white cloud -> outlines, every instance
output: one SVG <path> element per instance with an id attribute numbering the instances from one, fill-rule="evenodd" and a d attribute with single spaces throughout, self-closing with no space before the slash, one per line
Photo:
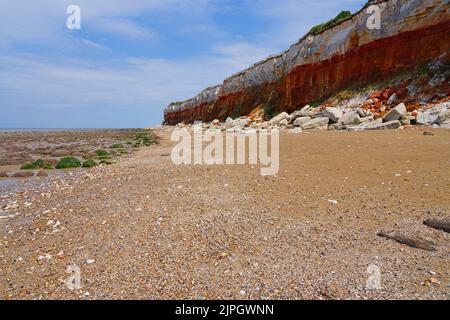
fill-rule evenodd
<path id="1" fill-rule="evenodd" d="M 142 27 L 139 26 L 130 20 L 120 19 L 100 19 L 96 22 L 95 27 L 98 30 L 103 31 L 109 34 L 125 36 L 132 39 L 143 40 L 156 39 L 158 36 L 157 32 L 151 29 Z"/>
<path id="2" fill-rule="evenodd" d="M 109 34 L 127 36 L 133 39 L 156 39 L 156 31 L 150 28 L 138 25 L 133 19 L 140 16 L 157 17 L 179 13 L 188 13 L 192 16 L 206 14 L 211 10 L 210 0 L 199 0 L 195 1 L 183 0 L 129 0 L 125 1 L 119 0 L 77 0 L 76 4 L 81 7 L 82 27 Z M 61 43 L 62 48 L 67 38 L 67 33 L 65 27 L 65 23 L 68 16 L 66 10 L 69 5 L 74 4 L 74 0 L 38 0 L 34 1 L 22 0 L 0 0 L 0 12 L 2 12 L 0 34 L 0 48 L 16 43 L 40 43 L 47 41 L 54 43 Z"/>
<path id="3" fill-rule="evenodd" d="M 179 61 L 164 59 L 133 59 L 110 61 L 102 63 L 81 59 L 61 59 L 56 62 L 39 56 L 28 55 L 20 56 L 0 56 L 0 89 L 0 101 L 9 102 L 0 104 L 0 127 L 6 127 L 12 113 L 11 110 L 27 106 L 35 112 L 55 115 L 59 111 L 59 117 L 76 113 L 88 115 L 91 108 L 105 111 L 112 110 L 123 117 L 121 126 L 127 126 L 126 114 L 132 114 L 137 111 L 146 113 L 147 118 L 141 117 L 132 121 L 141 125 L 156 124 L 162 120 L 162 110 L 170 101 L 186 99 L 193 96 L 205 87 L 220 83 L 224 78 L 252 63 L 251 55 L 239 57 L 239 48 L 221 48 L 220 56 L 207 56 Z M 89 122 L 97 119 L 79 118 L 84 122 L 71 124 L 76 127 L 89 126 Z M 76 122 L 75 117 L 66 121 Z"/>

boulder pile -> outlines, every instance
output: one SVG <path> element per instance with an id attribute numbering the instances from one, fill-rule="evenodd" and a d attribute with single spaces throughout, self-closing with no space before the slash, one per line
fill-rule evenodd
<path id="1" fill-rule="evenodd" d="M 258 117 L 256 121 L 254 117 L 242 117 L 234 119 L 228 117 L 223 123 L 216 119 L 210 123 L 196 123 L 201 125 L 204 130 L 211 129 L 215 129 L 228 132 L 239 132 L 251 129 L 285 129 L 298 133 L 304 130 L 346 130 L 351 131 L 397 129 L 416 125 L 437 128 L 450 128 L 450 101 L 443 102 L 433 105 L 426 105 L 421 108 L 416 108 L 412 111 L 408 111 L 408 107 L 404 103 L 400 103 L 391 107 L 385 105 L 382 112 L 374 112 L 369 108 L 363 107 L 367 102 L 363 101 L 361 106 L 354 105 L 354 99 L 345 103 L 331 107 L 323 106 L 314 107 L 307 105 L 292 113 L 283 112 L 270 119 L 266 120 L 262 117 Z M 184 127 L 184 124 L 178 124 L 177 127 Z"/>

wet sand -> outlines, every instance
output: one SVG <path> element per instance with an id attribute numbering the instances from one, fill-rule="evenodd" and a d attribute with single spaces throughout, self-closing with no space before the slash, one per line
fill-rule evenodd
<path id="1" fill-rule="evenodd" d="M 62 157 L 68 156 L 83 157 L 89 157 L 95 155 L 95 150 L 100 149 L 107 149 L 112 145 L 116 143 L 123 143 L 133 140 L 137 132 L 143 129 L 94 129 L 92 130 L 63 130 L 41 131 L 6 131 L 0 132 L 0 171 L 5 171 L 17 168 L 24 164 L 38 159 L 42 159 L 54 162 Z"/>

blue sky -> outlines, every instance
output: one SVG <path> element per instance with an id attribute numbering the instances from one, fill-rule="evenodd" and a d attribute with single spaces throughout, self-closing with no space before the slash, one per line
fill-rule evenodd
<path id="1" fill-rule="evenodd" d="M 208 86 L 221 83 L 224 78 L 251 65 L 261 59 L 286 49 L 301 37 L 314 25 L 330 19 L 342 10 L 358 11 L 366 0 L 168 0 L 0 0 L 0 128 L 107 128 L 148 127 L 162 122 L 164 107 L 172 101 L 190 98 Z M 81 8 L 81 30 L 66 29 L 67 7 L 74 4 Z"/>

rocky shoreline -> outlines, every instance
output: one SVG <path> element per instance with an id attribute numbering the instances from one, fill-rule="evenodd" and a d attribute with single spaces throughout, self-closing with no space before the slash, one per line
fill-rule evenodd
<path id="1" fill-rule="evenodd" d="M 109 165 L 119 158 L 128 156 L 143 146 L 158 142 L 150 130 L 138 129 L 96 129 L 94 130 L 62 130 L 40 131 L 12 131 L 0 132 L 0 178 L 15 178 L 46 177 L 50 171 L 57 169 L 83 167 L 87 168 L 99 165 Z"/>

